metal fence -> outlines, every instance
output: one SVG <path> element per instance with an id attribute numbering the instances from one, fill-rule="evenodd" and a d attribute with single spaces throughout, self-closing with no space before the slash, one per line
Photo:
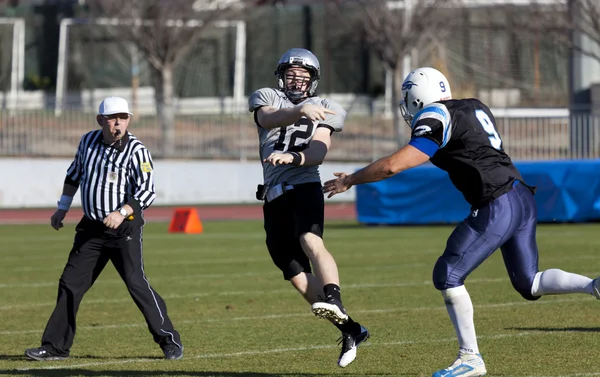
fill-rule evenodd
<path id="1" fill-rule="evenodd" d="M 570 114 L 566 111 L 545 115 L 540 111 L 540 116 L 530 116 L 503 114 L 497 115 L 497 128 L 503 140 L 505 149 L 513 160 L 535 160 L 600 158 L 600 116 Z M 0 111 L 0 157 L 73 157 L 82 134 L 98 128 L 93 112 L 66 111 L 57 117 L 53 111 L 7 111 Z M 250 113 L 237 115 L 178 115 L 176 121 L 176 158 L 199 159 L 258 159 L 258 145 L 257 132 Z M 394 152 L 397 148 L 391 120 L 375 115 L 355 115 L 351 113 L 348 117 L 343 132 L 334 135 L 328 160 L 345 161 L 370 161 Z M 144 142 L 156 158 L 160 158 L 162 148 L 160 127 L 155 116 L 142 116 L 134 118 L 129 130 Z M 405 136 L 409 138 L 409 128 L 405 127 Z"/>

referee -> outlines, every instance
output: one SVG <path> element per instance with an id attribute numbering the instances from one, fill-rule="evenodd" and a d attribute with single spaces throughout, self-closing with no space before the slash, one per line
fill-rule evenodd
<path id="1" fill-rule="evenodd" d="M 60 279 L 56 306 L 45 328 L 41 347 L 26 350 L 25 355 L 34 360 L 61 360 L 69 356 L 76 329 L 76 316 L 81 300 L 110 260 L 125 283 L 132 298 L 144 316 L 150 332 L 163 351 L 166 359 L 179 359 L 183 357 L 183 348 L 179 335 L 168 316 L 165 302 L 150 285 L 144 272 L 142 246 L 143 211 L 155 200 L 153 164 L 149 152 L 140 140 L 127 131 L 132 115 L 125 99 L 118 97 L 108 97 L 101 102 L 96 120 L 102 129 L 87 133 L 82 137 L 74 160 L 68 170 L 58 208 L 51 218 L 51 226 L 57 230 L 64 226 L 62 222 L 79 187 L 84 215 L 77 226 L 73 246 Z"/>

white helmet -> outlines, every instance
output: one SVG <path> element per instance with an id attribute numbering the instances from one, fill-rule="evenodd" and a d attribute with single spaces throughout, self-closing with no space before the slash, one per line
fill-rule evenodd
<path id="1" fill-rule="evenodd" d="M 427 67 L 423 67 L 410 72 L 402 84 L 402 99 L 400 103 L 400 107 L 403 118 L 410 126 L 412 122 L 413 117 L 425 106 L 436 101 L 452 99 L 451 91 L 449 83 L 446 77 L 439 71 L 435 69 Z"/>

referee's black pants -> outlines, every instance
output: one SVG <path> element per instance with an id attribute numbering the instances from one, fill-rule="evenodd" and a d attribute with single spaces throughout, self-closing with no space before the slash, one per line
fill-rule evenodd
<path id="1" fill-rule="evenodd" d="M 165 303 L 158 293 L 151 287 L 145 275 L 143 263 L 142 238 L 143 219 L 139 215 L 139 220 L 127 221 L 117 230 L 110 230 L 101 223 L 84 217 L 77 227 L 74 243 L 67 262 L 59 281 L 58 294 L 56 306 L 46 326 L 42 339 L 42 345 L 49 353 L 59 356 L 68 356 L 73 342 L 76 330 L 76 315 L 83 296 L 93 284 L 110 260 L 125 283 L 132 298 L 144 316 L 149 329 L 156 343 L 162 348 L 172 345 L 181 347 L 180 335 L 174 328 L 168 316 Z"/>

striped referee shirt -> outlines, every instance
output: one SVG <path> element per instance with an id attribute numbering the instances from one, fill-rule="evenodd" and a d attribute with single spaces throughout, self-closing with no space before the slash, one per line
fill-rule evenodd
<path id="1" fill-rule="evenodd" d="M 130 205 L 136 214 L 150 206 L 156 197 L 154 182 L 153 164 L 150 153 L 139 139 L 128 132 L 117 142 L 111 146 L 104 143 L 101 129 L 85 134 L 80 141 L 76 155 L 67 172 L 65 184 L 79 187 L 82 205 L 85 216 L 93 220 L 101 221 L 109 214 L 126 204 Z"/>

